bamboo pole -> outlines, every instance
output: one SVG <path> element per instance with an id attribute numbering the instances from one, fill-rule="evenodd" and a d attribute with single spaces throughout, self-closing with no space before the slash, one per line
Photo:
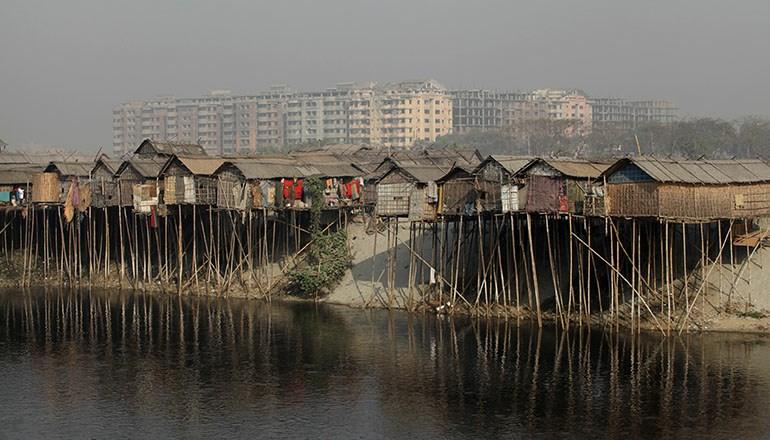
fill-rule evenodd
<path id="1" fill-rule="evenodd" d="M 542 327 L 542 320 L 538 281 L 534 249 L 534 245 L 532 237 L 532 225 L 530 212 L 526 214 L 527 224 L 527 229 L 532 270 L 532 277 L 533 281 L 535 298 L 537 319 L 538 327 Z"/>

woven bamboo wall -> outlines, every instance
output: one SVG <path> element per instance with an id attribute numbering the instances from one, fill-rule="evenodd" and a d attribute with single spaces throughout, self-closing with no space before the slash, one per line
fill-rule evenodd
<path id="1" fill-rule="evenodd" d="M 244 180 L 238 172 L 230 167 L 227 168 L 218 173 L 217 192 L 217 206 L 221 208 L 236 208 L 241 197 L 236 196 L 235 188 L 242 191 Z"/>
<path id="2" fill-rule="evenodd" d="M 661 184 L 658 189 L 660 209 L 659 213 L 660 217 L 683 220 L 702 221 L 718 219 L 747 218 L 770 215 L 770 184 L 737 185 L 703 185 Z"/>
<path id="3" fill-rule="evenodd" d="M 442 214 L 451 215 L 461 215 L 466 213 L 466 204 L 470 203 L 475 211 L 476 191 L 473 181 L 468 179 L 459 179 L 445 182 L 442 186 Z"/>
<path id="4" fill-rule="evenodd" d="M 376 214 L 380 216 L 407 216 L 409 212 L 409 196 L 414 184 L 405 182 L 403 183 L 379 183 L 377 186 L 377 195 Z"/>
<path id="5" fill-rule="evenodd" d="M 111 206 L 117 206 L 119 201 L 118 190 L 118 185 L 114 180 L 99 178 L 92 181 L 92 207 L 101 208 Z"/>
<path id="6" fill-rule="evenodd" d="M 61 187 L 57 173 L 40 173 L 33 176 L 32 185 L 33 190 L 32 199 L 33 202 L 42 203 L 56 203 L 60 201 L 60 195 Z"/>
<path id="7" fill-rule="evenodd" d="M 654 217 L 658 215 L 658 184 L 655 182 L 642 182 L 638 183 L 624 183 L 614 184 L 608 183 L 605 188 L 606 193 L 604 202 L 606 214 L 610 216 L 631 217 Z"/>
<path id="8" fill-rule="evenodd" d="M 166 175 L 164 181 L 164 203 L 168 205 L 173 205 L 177 204 L 177 194 L 176 185 L 177 177 L 172 175 Z"/>
<path id="9" fill-rule="evenodd" d="M 209 177 L 195 176 L 193 179 L 195 187 L 195 203 L 201 205 L 217 205 L 217 179 Z"/>
<path id="10" fill-rule="evenodd" d="M 476 183 L 476 188 L 478 192 L 478 200 L 482 210 L 486 212 L 501 212 L 502 208 L 501 195 L 501 186 L 499 181 L 479 180 Z"/>

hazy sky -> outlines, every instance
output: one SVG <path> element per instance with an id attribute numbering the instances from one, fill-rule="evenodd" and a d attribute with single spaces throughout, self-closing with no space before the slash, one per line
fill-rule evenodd
<path id="1" fill-rule="evenodd" d="M 770 115 L 770 0 L 561 0 L 500 1 L 466 0 L 336 0 L 216 1 L 0 0 L 0 137 L 15 146 L 39 144 L 95 149 L 99 145 L 111 150 L 111 110 L 119 102 L 165 94 L 193 96 L 224 87 L 236 93 L 255 93 L 275 84 L 287 84 L 298 90 L 313 90 L 348 81 L 387 81 L 431 77 L 451 88 L 583 88 L 588 94 L 672 99 L 686 115 L 711 115 L 731 118 L 749 114 Z"/>

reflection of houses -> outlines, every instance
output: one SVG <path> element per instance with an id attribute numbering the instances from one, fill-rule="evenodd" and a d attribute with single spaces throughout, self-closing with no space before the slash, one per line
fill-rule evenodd
<path id="1" fill-rule="evenodd" d="M 593 192 L 593 186 L 600 181 L 600 174 L 608 168 L 609 164 L 577 159 L 555 158 L 540 158 L 533 160 L 517 172 L 513 177 L 522 183 L 518 191 L 518 199 L 520 204 L 524 201 L 524 211 L 532 213 L 561 213 L 584 214 L 584 207 L 587 196 Z"/>
<path id="2" fill-rule="evenodd" d="M 603 177 L 606 181 L 606 214 L 610 216 L 633 217 L 653 217 L 701 222 L 720 219 L 751 218 L 770 215 L 770 166 L 760 160 L 704 160 L 698 161 L 659 159 L 648 157 L 636 157 L 619 160 L 604 172 Z"/>

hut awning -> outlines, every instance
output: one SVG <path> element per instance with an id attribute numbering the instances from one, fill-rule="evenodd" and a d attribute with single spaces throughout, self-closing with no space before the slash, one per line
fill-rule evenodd
<path id="1" fill-rule="evenodd" d="M 683 160 L 661 159 L 645 157 L 621 159 L 602 174 L 608 177 L 627 164 L 632 163 L 647 174 L 653 180 L 664 183 L 709 184 L 756 183 L 770 181 L 770 165 L 760 160 L 751 159 L 745 160 Z"/>

